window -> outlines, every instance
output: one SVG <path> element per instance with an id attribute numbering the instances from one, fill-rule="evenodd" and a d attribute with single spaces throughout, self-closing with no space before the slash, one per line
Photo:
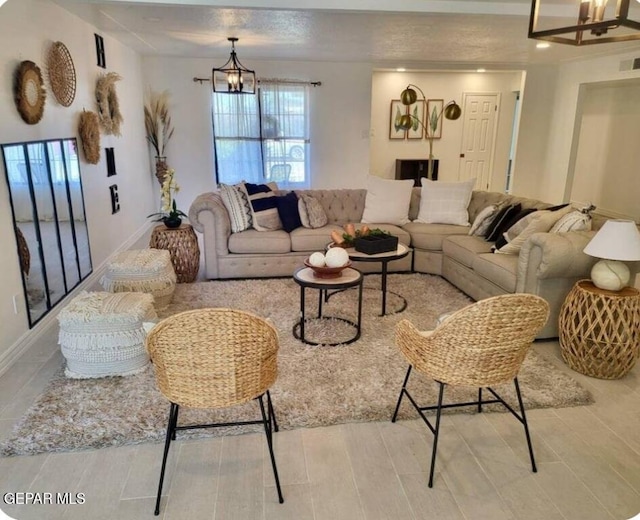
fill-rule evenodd
<path id="1" fill-rule="evenodd" d="M 256 96 L 213 93 L 213 124 L 217 182 L 234 184 L 243 180 L 254 183 L 276 182 L 280 188 L 309 188 L 309 147 L 308 86 L 298 84 L 269 83 L 260 85 Z"/>

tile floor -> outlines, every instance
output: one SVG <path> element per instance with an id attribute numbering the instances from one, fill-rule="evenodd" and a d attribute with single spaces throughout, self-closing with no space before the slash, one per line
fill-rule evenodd
<path id="1" fill-rule="evenodd" d="M 160 518 L 173 519 L 267 520 L 447 519 L 490 520 L 515 519 L 622 520 L 640 513 L 640 370 L 636 367 L 626 378 L 609 382 L 575 374 L 563 364 L 556 341 L 535 343 L 535 349 L 590 388 L 597 402 L 592 406 L 562 409 L 532 410 L 529 414 L 539 471 L 531 473 L 521 426 L 507 414 L 451 415 L 444 418 L 434 489 L 427 489 L 431 435 L 418 421 L 346 424 L 329 427 L 278 432 L 275 447 L 286 503 L 278 504 L 264 436 L 253 434 L 194 441 L 177 441 L 172 447 Z M 24 491 L 84 493 L 85 504 L 19 506 L 0 503 L 3 510 L 18 519 L 152 519 L 162 446 L 158 443 L 93 451 L 0 458 L 0 491 L 4 493 Z M 52 333 L 41 338 L 0 380 L 0 435 L 5 435 L 45 385 L 62 361 Z"/>

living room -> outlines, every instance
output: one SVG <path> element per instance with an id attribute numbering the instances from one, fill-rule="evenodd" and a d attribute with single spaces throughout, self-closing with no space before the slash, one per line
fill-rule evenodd
<path id="1" fill-rule="evenodd" d="M 260 46 L 241 34 L 236 49 L 241 60 L 261 77 L 321 81 L 322 85 L 311 89 L 310 186 L 315 189 L 363 188 L 369 174 L 393 179 L 395 159 L 425 157 L 427 141 L 389 141 L 389 105 L 409 83 L 417 85 L 431 98 L 461 101 L 465 92 L 500 92 L 501 106 L 491 191 L 503 191 L 511 149 L 515 92 L 520 92 L 520 115 L 514 150 L 512 193 L 549 202 L 593 202 L 607 214 L 639 220 L 634 165 L 638 165 L 639 109 L 640 70 L 627 69 L 625 64 L 638 57 L 638 47 L 630 43 L 605 45 L 582 58 L 579 48 L 568 58 L 548 63 L 535 57 L 535 41 L 530 41 L 533 59 L 528 63 L 508 64 L 467 63 L 463 66 L 429 61 L 415 65 L 361 59 L 345 61 L 338 54 L 320 59 L 258 59 Z M 73 292 L 94 286 L 110 258 L 117 252 L 147 243 L 153 224 L 146 216 L 156 211 L 159 191 L 153 172 L 153 155 L 145 139 L 143 106 L 146 90 L 169 91 L 174 133 L 166 152 L 181 188 L 176 204 L 186 212 L 196 196 L 215 189 L 210 83 L 194 83 L 193 77 L 206 77 L 229 57 L 228 30 L 218 30 L 215 48 L 206 46 L 194 57 L 138 52 L 112 35 L 122 30 L 117 20 L 90 23 L 51 0 L 9 0 L 0 7 L 0 55 L 5 63 L 2 85 L 0 144 L 78 136 L 78 116 L 84 110 L 95 110 L 95 79 L 104 69 L 96 67 L 95 32 L 104 37 L 107 68 L 123 77 L 116 85 L 122 116 L 121 136 L 101 135 L 101 148 L 114 147 L 118 174 L 107 178 L 104 159 L 95 165 L 82 161 L 80 166 L 94 273 Z M 20 358 L 55 326 L 57 307 L 30 329 L 6 184 L 1 182 L 0 241 L 7 246 L 0 251 L 0 282 L 4 289 L 0 304 L 0 372 L 8 375 L 25 360 Z M 62 106 L 48 93 L 42 121 L 35 125 L 24 124 L 13 102 L 13 73 L 20 60 L 31 60 L 42 67 L 48 43 L 62 40 L 72 54 L 77 78 L 76 97 L 70 109 Z M 435 143 L 435 155 L 440 161 L 440 180 L 457 181 L 462 121 L 445 121 L 442 139 Z M 635 373 L 614 387 L 616 392 L 638 395 Z M 113 215 L 108 186 L 117 184 L 121 210 Z M 617 428 L 632 435 L 639 418 L 634 417 Z M 9 404 L 14 383 L 3 386 L 3 405 Z M 611 387 L 599 386 L 600 397 L 614 391 Z M 609 129 L 606 138 L 597 133 L 602 127 Z M 594 156 L 605 141 L 608 149 Z M 574 421 L 584 427 L 584 414 Z M 584 130 L 590 142 L 578 138 Z M 475 72 L 481 64 L 488 72 Z M 405 65 L 409 72 L 395 71 Z"/>

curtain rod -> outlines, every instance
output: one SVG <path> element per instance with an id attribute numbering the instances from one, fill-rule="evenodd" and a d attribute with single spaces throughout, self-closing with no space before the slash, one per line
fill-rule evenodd
<path id="1" fill-rule="evenodd" d="M 323 82 L 317 81 L 313 81 L 293 80 L 289 79 L 267 78 L 259 78 L 256 83 L 271 84 L 276 83 L 287 84 L 291 84 L 310 85 L 314 87 L 321 86 Z M 194 77 L 192 82 L 197 82 L 201 84 L 205 82 L 211 82 L 211 78 L 204 78 Z"/>

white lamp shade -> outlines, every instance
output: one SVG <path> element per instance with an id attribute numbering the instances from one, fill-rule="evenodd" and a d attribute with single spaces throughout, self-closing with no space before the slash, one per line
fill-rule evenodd
<path id="1" fill-rule="evenodd" d="M 584 249 L 584 253 L 594 257 L 613 260 L 626 261 L 635 261 L 640 260 L 640 233 L 634 221 L 626 220 L 608 220 L 587 245 Z"/>

